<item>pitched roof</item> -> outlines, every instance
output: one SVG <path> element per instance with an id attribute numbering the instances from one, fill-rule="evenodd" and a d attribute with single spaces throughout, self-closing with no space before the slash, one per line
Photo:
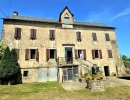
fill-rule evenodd
<path id="1" fill-rule="evenodd" d="M 61 24 L 62 23 L 58 21 L 60 20 L 46 18 L 39 18 L 24 16 L 13 16 L 15 15 L 11 16 L 7 18 L 3 18 L 1 19 L 8 20 L 20 20 L 18 21 L 22 20 L 20 21 L 26 21 L 39 22 L 53 23 Z M 84 22 L 74 21 L 73 25 L 79 25 L 86 26 L 99 27 L 103 27 L 115 29 L 116 28 L 112 27 L 106 25 L 102 23 L 88 22 Z"/>
<path id="2" fill-rule="evenodd" d="M 73 15 L 67 6 L 66 6 L 60 14 L 60 16 L 61 16 L 63 12 L 67 9 L 72 16 L 73 18 L 74 14 Z"/>

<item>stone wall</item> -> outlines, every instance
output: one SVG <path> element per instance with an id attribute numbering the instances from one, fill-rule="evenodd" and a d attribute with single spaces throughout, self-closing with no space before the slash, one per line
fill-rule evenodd
<path id="1" fill-rule="evenodd" d="M 105 91 L 104 84 L 102 80 L 87 80 L 87 88 L 90 89 L 92 90 L 90 91 L 96 92 L 101 91 Z"/>

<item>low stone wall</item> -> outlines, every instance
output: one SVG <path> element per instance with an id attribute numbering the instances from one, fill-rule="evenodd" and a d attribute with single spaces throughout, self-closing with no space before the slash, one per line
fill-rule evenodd
<path id="1" fill-rule="evenodd" d="M 102 80 L 87 80 L 87 88 L 90 89 L 92 90 L 90 91 L 96 92 L 101 91 L 105 91 L 104 84 Z"/>

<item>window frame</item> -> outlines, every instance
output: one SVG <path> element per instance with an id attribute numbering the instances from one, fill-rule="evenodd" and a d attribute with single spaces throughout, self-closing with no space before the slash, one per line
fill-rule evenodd
<path id="1" fill-rule="evenodd" d="M 97 33 L 93 32 L 92 35 L 93 42 L 94 40 L 96 43 L 97 39 Z"/>
<path id="2" fill-rule="evenodd" d="M 56 40 L 55 39 L 55 30 L 51 29 L 53 30 L 49 30 L 49 39 L 52 41 Z"/>
<path id="3" fill-rule="evenodd" d="M 30 39 L 35 40 L 36 40 L 36 39 L 37 35 L 36 37 L 37 33 L 37 29 L 30 29 Z"/>
<path id="4" fill-rule="evenodd" d="M 36 49 L 29 49 L 29 59 L 31 60 L 35 60 L 36 59 Z M 32 50 L 35 50 L 35 57 L 33 59 L 32 57 L 32 53 L 31 55 Z"/>
<path id="5" fill-rule="evenodd" d="M 64 22 L 65 24 L 69 24 L 70 22 L 69 23 L 70 18 L 68 17 L 64 17 Z"/>
<path id="6" fill-rule="evenodd" d="M 102 50 L 97 49 L 93 49 L 92 52 L 92 59 L 103 59 L 102 54 Z M 98 53 L 98 57 L 95 57 L 96 50 Z"/>
<path id="7" fill-rule="evenodd" d="M 77 31 L 76 34 L 77 41 L 80 42 L 82 41 L 81 36 L 81 32 L 79 31 Z"/>
<path id="8" fill-rule="evenodd" d="M 57 59 L 57 49 L 53 48 L 55 49 L 46 49 L 46 57 L 47 61 L 50 59 Z M 50 50 L 54 50 L 54 58 L 51 58 L 50 54 L 51 56 L 50 51 Z"/>
<path id="9" fill-rule="evenodd" d="M 37 48 L 33 48 L 29 49 L 25 49 L 25 61 L 28 60 L 34 60 L 39 61 L 39 53 L 38 48 L 36 49 Z M 31 50 L 35 50 L 35 59 L 31 59 Z"/>
<path id="10" fill-rule="evenodd" d="M 23 71 L 23 77 L 28 77 L 29 73 L 29 71 L 25 70 L 27 71 Z"/>
<path id="11" fill-rule="evenodd" d="M 113 55 L 112 50 L 107 50 L 108 54 L 108 58 L 113 58 Z"/>
<path id="12" fill-rule="evenodd" d="M 108 43 L 110 40 L 110 35 L 107 33 L 105 33 L 105 39 Z"/>
<path id="13" fill-rule="evenodd" d="M 19 28 L 15 28 L 15 32 L 14 37 L 16 40 L 20 40 L 21 36 L 21 30 L 23 29 Z"/>

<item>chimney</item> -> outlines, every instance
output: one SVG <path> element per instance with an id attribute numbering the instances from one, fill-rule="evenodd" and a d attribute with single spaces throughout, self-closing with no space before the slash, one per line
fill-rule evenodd
<path id="1" fill-rule="evenodd" d="M 18 16 L 18 12 L 16 11 L 14 11 L 13 14 L 14 16 Z"/>

